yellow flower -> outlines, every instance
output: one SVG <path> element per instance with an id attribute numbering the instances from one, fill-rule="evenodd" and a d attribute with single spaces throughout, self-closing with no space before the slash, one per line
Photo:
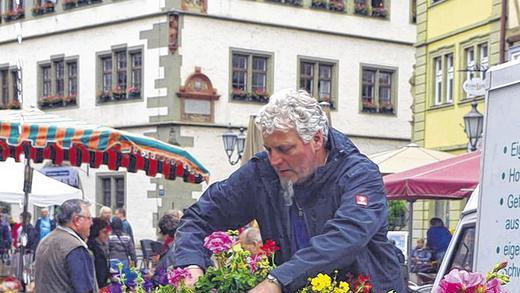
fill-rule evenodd
<path id="1" fill-rule="evenodd" d="M 339 287 L 335 288 L 333 292 L 334 293 L 348 293 L 350 289 L 349 284 L 345 282 L 341 281 L 340 280 Z"/>
<path id="2" fill-rule="evenodd" d="M 316 292 L 322 292 L 320 291 L 327 289 L 330 285 L 331 287 L 331 277 L 325 274 L 319 273 L 318 275 L 311 280 L 312 290 Z"/>

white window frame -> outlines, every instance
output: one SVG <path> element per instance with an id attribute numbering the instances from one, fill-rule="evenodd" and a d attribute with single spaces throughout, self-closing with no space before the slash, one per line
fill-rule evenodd
<path id="1" fill-rule="evenodd" d="M 434 88 L 434 105 L 440 105 L 442 102 L 442 91 L 443 87 L 442 83 L 443 79 L 442 60 L 442 56 L 440 56 L 433 59 L 434 61 L 434 71 L 435 75 Z"/>
<path id="2" fill-rule="evenodd" d="M 479 54 L 480 64 L 480 69 L 483 70 L 487 70 L 488 68 L 489 52 L 489 48 L 487 43 L 483 43 L 478 45 Z M 485 79 L 485 71 L 481 71 L 480 73 L 480 77 L 483 79 Z M 485 51 L 485 55 L 484 54 Z"/>
<path id="3" fill-rule="evenodd" d="M 475 69 L 475 51 L 474 47 L 469 47 L 465 49 L 464 54 L 465 54 L 466 66 L 465 70 L 467 70 L 466 76 L 466 80 L 470 80 L 474 77 L 475 77 L 475 71 L 471 71 Z M 468 99 L 472 97 L 470 94 L 466 93 L 466 99 Z"/>
<path id="4" fill-rule="evenodd" d="M 446 83 L 446 102 L 448 103 L 452 103 L 453 101 L 454 85 L 454 58 L 453 54 L 447 54 L 446 56 L 445 54 L 447 72 Z"/>

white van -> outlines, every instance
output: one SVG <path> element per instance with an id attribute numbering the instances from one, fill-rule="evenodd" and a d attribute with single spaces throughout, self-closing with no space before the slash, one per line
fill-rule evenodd
<path id="1" fill-rule="evenodd" d="M 475 271 L 474 263 L 477 215 L 477 211 L 479 192 L 479 186 L 477 186 L 471 195 L 462 213 L 453 236 L 437 274 L 435 281 L 433 285 L 433 289 L 437 288 L 444 275 L 448 274 L 453 268 L 462 269 L 468 271 Z"/>

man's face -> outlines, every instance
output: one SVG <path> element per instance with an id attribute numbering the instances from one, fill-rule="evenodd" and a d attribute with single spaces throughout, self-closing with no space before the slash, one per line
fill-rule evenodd
<path id="1" fill-rule="evenodd" d="M 88 208 L 83 207 L 81 213 L 77 215 L 75 215 L 72 219 L 71 228 L 76 232 L 84 239 L 86 240 L 88 238 L 90 231 L 90 227 L 92 224 L 92 218 L 90 212 Z"/>
<path id="2" fill-rule="evenodd" d="M 418 249 L 423 248 L 424 244 L 424 242 L 422 241 L 417 241 L 416 243 L 417 245 L 416 246 Z"/>
<path id="3" fill-rule="evenodd" d="M 47 209 L 42 209 L 40 212 L 41 217 L 46 218 L 48 217 L 49 213 Z"/>
<path id="4" fill-rule="evenodd" d="M 286 132 L 276 131 L 269 135 L 263 135 L 264 145 L 268 153 L 270 163 L 279 177 L 281 181 L 286 182 L 290 181 L 294 183 L 302 183 L 311 175 L 321 162 L 317 162 L 318 151 L 323 147 L 323 137 L 320 133 L 316 133 L 313 138 L 309 143 L 304 143 L 293 128 Z"/>

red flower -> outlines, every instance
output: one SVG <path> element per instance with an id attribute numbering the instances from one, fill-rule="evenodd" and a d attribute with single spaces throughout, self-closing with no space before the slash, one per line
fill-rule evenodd
<path id="1" fill-rule="evenodd" d="M 271 240 L 266 240 L 265 244 L 261 246 L 261 250 L 267 255 L 269 255 L 273 254 L 281 248 L 277 246 L 275 241 Z"/>

